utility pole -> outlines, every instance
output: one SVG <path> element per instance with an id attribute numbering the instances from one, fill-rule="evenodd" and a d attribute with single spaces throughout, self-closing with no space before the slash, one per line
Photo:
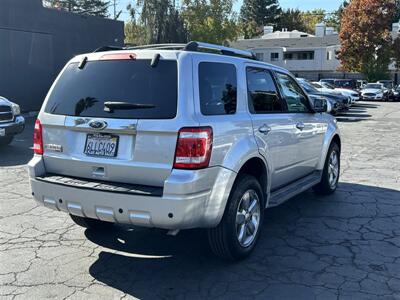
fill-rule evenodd
<path id="1" fill-rule="evenodd" d="M 114 19 L 116 19 L 116 0 L 113 0 L 114 15 Z"/>

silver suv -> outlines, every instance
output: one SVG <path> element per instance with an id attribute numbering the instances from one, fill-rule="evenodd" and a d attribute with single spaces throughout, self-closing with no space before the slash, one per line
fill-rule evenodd
<path id="1" fill-rule="evenodd" d="M 261 232 L 265 208 L 275 206 L 312 187 L 317 193 L 329 194 L 335 191 L 339 176 L 341 140 L 335 119 L 326 113 L 325 98 L 310 99 L 288 71 L 256 60 L 251 52 L 195 42 L 184 45 L 157 45 L 109 51 L 106 47 L 100 51 L 75 57 L 66 65 L 50 90 L 35 125 L 34 140 L 34 156 L 29 165 L 32 194 L 38 202 L 50 208 L 68 213 L 78 225 L 96 229 L 106 229 L 117 223 L 168 229 L 170 234 L 176 234 L 180 229 L 207 228 L 211 248 L 215 254 L 231 260 L 245 258 L 253 249 Z"/>

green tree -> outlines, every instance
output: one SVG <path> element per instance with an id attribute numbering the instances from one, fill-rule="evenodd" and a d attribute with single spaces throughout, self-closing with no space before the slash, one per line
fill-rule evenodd
<path id="1" fill-rule="evenodd" d="M 240 19 L 241 28 L 245 38 L 252 38 L 262 33 L 263 27 L 267 25 L 271 25 L 275 27 L 278 25 L 280 16 L 282 11 L 277 0 L 244 0 L 240 12 Z"/>
<path id="2" fill-rule="evenodd" d="M 188 34 L 182 16 L 175 6 L 174 1 L 168 0 L 138 0 L 128 6 L 127 8 L 131 16 L 131 19 L 125 28 L 128 43 L 141 44 L 166 43 L 172 43 L 187 42 Z"/>
<path id="3" fill-rule="evenodd" d="M 341 49 L 338 55 L 340 61 L 342 70 L 347 71 L 362 72 L 369 81 L 374 81 L 388 77 L 388 66 L 391 60 L 392 52 L 392 42 L 390 32 L 391 22 L 395 13 L 395 0 L 352 0 L 348 6 L 344 9 L 342 17 L 342 24 L 340 33 Z"/>
<path id="4" fill-rule="evenodd" d="M 302 12 L 298 9 L 286 9 L 288 10 L 283 10 L 280 16 L 277 26 L 277 30 L 279 30 L 285 28 L 290 31 L 294 30 L 303 31 L 307 31 L 307 26 L 304 22 L 304 21 L 302 17 Z"/>
<path id="5" fill-rule="evenodd" d="M 183 6 L 182 15 L 188 30 L 190 39 L 193 40 L 197 40 L 211 43 L 222 44 L 228 41 L 236 39 L 238 34 L 237 18 L 233 10 L 233 0 L 183 0 Z"/>
<path id="6" fill-rule="evenodd" d="M 91 15 L 103 17 L 108 17 L 108 9 L 110 5 L 110 1 L 98 0 L 45 0 L 45 6 L 52 7 L 62 9 L 72 12 L 84 15 Z"/>
<path id="7" fill-rule="evenodd" d="M 321 9 L 315 9 L 311 11 L 302 12 L 302 19 L 306 29 L 305 31 L 311 34 L 315 33 L 315 28 L 316 24 L 323 22 L 325 18 L 326 12 L 325 10 Z"/>

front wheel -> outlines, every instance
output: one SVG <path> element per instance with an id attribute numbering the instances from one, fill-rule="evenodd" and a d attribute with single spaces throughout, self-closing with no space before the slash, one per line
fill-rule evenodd
<path id="1" fill-rule="evenodd" d="M 211 249 L 219 257 L 230 260 L 238 260 L 243 259 L 251 253 L 257 242 L 260 234 L 264 213 L 264 199 L 262 189 L 258 181 L 253 176 L 247 175 L 241 175 L 234 184 L 226 207 L 224 215 L 220 223 L 217 227 L 208 230 L 208 238 Z"/>
<path id="2" fill-rule="evenodd" d="M 114 227 L 114 223 L 99 220 L 95 219 L 82 217 L 74 215 L 70 215 L 71 219 L 75 222 L 74 223 L 82 227 L 95 230 L 109 230 L 113 228 Z"/>
<path id="3" fill-rule="evenodd" d="M 340 150 L 338 145 L 333 142 L 330 146 L 325 163 L 322 175 L 321 182 L 313 187 L 314 191 L 319 194 L 326 195 L 334 193 L 337 188 L 338 183 L 339 179 L 340 169 Z"/>

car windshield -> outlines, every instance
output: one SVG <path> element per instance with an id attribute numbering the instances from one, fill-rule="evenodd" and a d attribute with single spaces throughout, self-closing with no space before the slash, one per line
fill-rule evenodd
<path id="1" fill-rule="evenodd" d="M 326 82 L 322 83 L 325 88 L 334 89 L 335 89 L 334 85 L 333 85 L 329 83 Z"/>
<path id="2" fill-rule="evenodd" d="M 346 88 L 350 89 L 355 88 L 355 82 L 351 80 L 336 80 L 335 82 L 335 86 L 342 88 Z"/>
<path id="3" fill-rule="evenodd" d="M 317 93 L 319 92 L 311 83 L 306 80 L 302 79 L 298 80 L 298 81 L 303 88 L 307 93 Z"/>
<path id="4" fill-rule="evenodd" d="M 311 85 L 318 89 L 323 88 L 323 86 L 318 83 L 312 82 Z"/>
<path id="5" fill-rule="evenodd" d="M 380 84 L 368 84 L 363 88 L 368 89 L 382 89 L 382 85 Z"/>

